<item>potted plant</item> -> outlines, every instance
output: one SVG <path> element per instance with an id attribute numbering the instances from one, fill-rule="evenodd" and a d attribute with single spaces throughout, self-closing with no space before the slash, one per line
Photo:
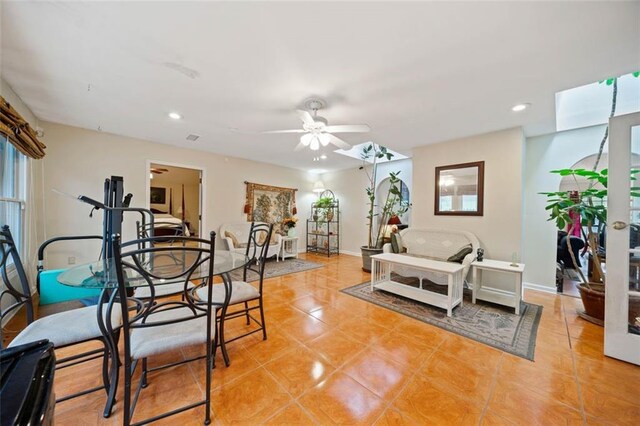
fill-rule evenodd
<path id="1" fill-rule="evenodd" d="M 599 245 L 598 237 L 606 225 L 607 214 L 606 199 L 608 192 L 608 170 L 604 169 L 600 172 L 583 169 L 561 169 L 550 171 L 563 177 L 568 176 L 573 178 L 578 189 L 578 181 L 581 177 L 589 182 L 588 188 L 581 191 L 562 191 L 540 193 L 547 196 L 546 210 L 549 211 L 549 220 L 554 221 L 558 230 L 564 230 L 569 225 L 569 235 L 578 227 L 586 228 L 587 241 L 593 260 L 593 266 L 602 278 L 602 282 L 590 282 L 581 270 L 571 246 L 571 239 L 567 237 L 567 243 L 572 261 L 581 281 L 578 287 L 585 310 L 584 318 L 601 325 L 604 320 L 604 294 L 606 282 L 606 275 L 601 266 L 602 256 L 598 249 Z M 639 187 L 632 187 L 631 197 L 640 197 Z M 630 177 L 632 181 L 636 180 L 635 176 L 640 170 L 632 170 Z M 580 218 L 579 222 L 573 218 Z"/>
<path id="2" fill-rule="evenodd" d="M 289 218 L 285 218 L 282 222 L 283 226 L 287 231 L 287 235 L 290 237 L 294 237 L 295 235 L 295 227 L 298 220 L 298 218 L 296 217 L 287 217 Z"/>
<path id="3" fill-rule="evenodd" d="M 389 153 L 386 147 L 381 146 L 371 143 L 362 148 L 361 157 L 363 164 L 361 169 L 365 171 L 368 181 L 367 187 L 365 188 L 368 200 L 368 213 L 367 217 L 368 223 L 368 240 L 367 245 L 361 247 L 363 263 L 362 269 L 370 273 L 371 267 L 371 256 L 382 252 L 382 248 L 379 245 L 379 241 L 380 233 L 374 234 L 374 217 L 378 215 L 375 211 L 376 205 L 376 195 L 375 195 L 378 160 L 385 158 L 390 161 L 394 156 L 390 151 Z M 369 169 L 369 162 L 372 164 Z"/>
<path id="4" fill-rule="evenodd" d="M 333 208 L 334 206 L 334 199 L 331 197 L 321 197 L 313 204 L 319 214 L 322 221 L 332 221 L 334 216 Z"/>

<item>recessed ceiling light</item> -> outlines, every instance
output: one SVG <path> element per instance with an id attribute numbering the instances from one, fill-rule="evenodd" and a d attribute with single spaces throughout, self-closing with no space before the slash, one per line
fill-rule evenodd
<path id="1" fill-rule="evenodd" d="M 320 159 L 324 159 L 323 160 L 327 158 L 327 155 L 326 154 L 322 154 L 320 157 Z"/>
<path id="2" fill-rule="evenodd" d="M 521 103 L 523 104 L 518 104 L 512 107 L 512 111 L 517 112 L 523 111 L 529 107 L 531 105 L 528 103 Z"/>
<path id="3" fill-rule="evenodd" d="M 179 113 L 175 112 L 171 112 L 167 115 L 171 118 L 175 120 L 180 120 L 182 117 Z"/>

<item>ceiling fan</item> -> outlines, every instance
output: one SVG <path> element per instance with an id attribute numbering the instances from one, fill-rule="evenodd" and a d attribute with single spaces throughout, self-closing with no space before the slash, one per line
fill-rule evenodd
<path id="1" fill-rule="evenodd" d="M 162 174 L 169 171 L 169 170 L 165 168 L 151 167 L 150 172 L 156 174 Z"/>
<path id="2" fill-rule="evenodd" d="M 303 123 L 302 129 L 278 130 L 261 132 L 265 134 L 294 133 L 305 133 L 301 136 L 299 144 L 295 147 L 294 151 L 298 151 L 307 147 L 314 151 L 319 150 L 321 146 L 325 146 L 332 144 L 341 149 L 346 150 L 351 149 L 351 145 L 334 135 L 334 133 L 364 133 L 370 131 L 370 127 L 366 124 L 354 125 L 328 125 L 328 121 L 323 117 L 317 115 L 317 111 L 325 107 L 325 102 L 317 99 L 311 99 L 305 102 L 305 107 L 309 110 L 296 110 Z M 311 110 L 313 114 L 308 111 Z"/>

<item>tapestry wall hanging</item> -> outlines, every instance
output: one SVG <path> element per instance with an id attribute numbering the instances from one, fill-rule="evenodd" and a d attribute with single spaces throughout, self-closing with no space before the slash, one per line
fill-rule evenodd
<path id="1" fill-rule="evenodd" d="M 298 189 L 290 188 L 286 188 L 247 182 L 245 182 L 246 186 L 246 201 L 244 211 L 247 215 L 247 221 L 252 222 L 252 221 L 269 223 L 274 223 L 274 232 L 285 235 L 282 223 L 284 219 L 291 217 L 297 213 L 295 201 L 295 194 Z"/>

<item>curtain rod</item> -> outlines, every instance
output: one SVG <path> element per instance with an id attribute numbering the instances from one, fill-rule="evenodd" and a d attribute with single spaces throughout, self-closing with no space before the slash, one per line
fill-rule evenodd
<path id="1" fill-rule="evenodd" d="M 273 188 L 277 189 L 281 189 L 297 191 L 299 190 L 296 188 L 292 188 L 282 187 L 264 184 L 250 182 L 248 181 L 244 181 L 244 184 L 249 185 L 249 184 L 254 185 Z"/>

